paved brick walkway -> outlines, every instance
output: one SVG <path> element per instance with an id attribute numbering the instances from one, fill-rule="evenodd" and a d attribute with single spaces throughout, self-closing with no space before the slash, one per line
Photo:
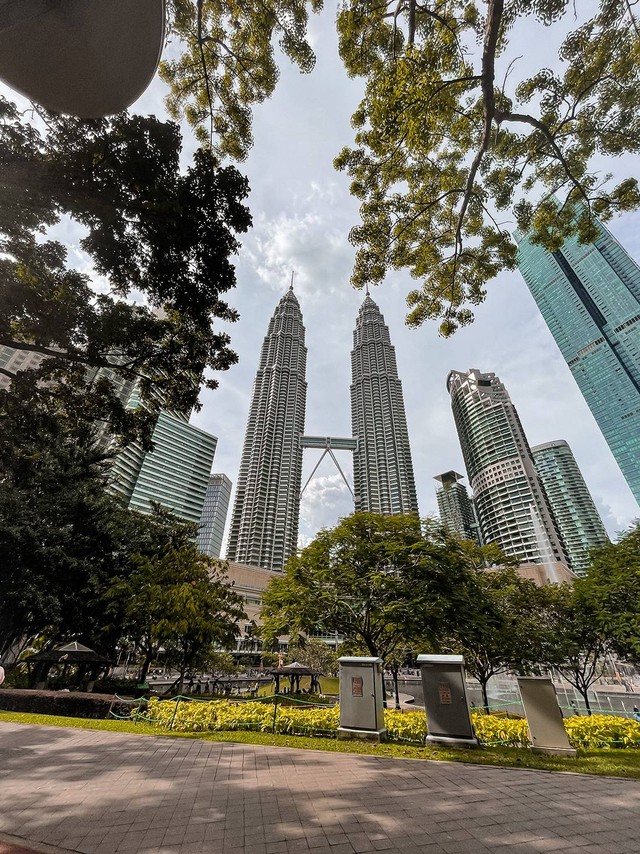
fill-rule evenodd
<path id="1" fill-rule="evenodd" d="M 88 854 L 155 852 L 166 854 L 219 854 L 287 854 L 294 851 L 321 854 L 386 851 L 456 854 L 460 852 L 518 854 L 558 851 L 568 854 L 640 852 L 640 782 L 449 763 L 425 762 L 101 732 L 0 723 L 0 831 L 25 845 L 42 843 Z"/>

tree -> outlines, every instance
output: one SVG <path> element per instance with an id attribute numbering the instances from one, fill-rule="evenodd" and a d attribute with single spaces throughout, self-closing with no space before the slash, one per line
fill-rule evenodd
<path id="1" fill-rule="evenodd" d="M 97 423 L 107 423 L 116 435 L 149 437 L 154 414 L 160 406 L 183 413 L 195 406 L 200 383 L 214 389 L 218 381 L 202 378 L 203 369 L 224 370 L 237 360 L 228 335 L 213 328 L 212 320 L 234 321 L 238 315 L 221 297 L 236 284 L 230 257 L 240 246 L 235 235 L 248 229 L 251 217 L 242 202 L 248 191 L 247 181 L 232 167 L 220 168 L 209 150 L 198 150 L 185 173 L 180 168 L 181 137 L 177 125 L 152 118 L 122 114 L 108 120 L 85 121 L 42 113 L 43 133 L 18 113 L 16 106 L 0 98 L 0 344 L 47 357 L 36 372 L 41 399 L 73 418 L 85 407 Z M 67 267 L 66 250 L 59 242 L 42 239 L 42 233 L 68 216 L 87 232 L 80 242 L 108 287 L 98 288 L 87 276 Z M 126 409 L 121 387 L 136 383 L 145 406 L 135 411 Z M 0 372 L 14 380 L 16 374 L 2 367 Z"/>
<path id="2" fill-rule="evenodd" d="M 640 37 L 628 0 L 600 0 L 596 11 L 565 36 L 559 52 L 563 70 L 543 68 L 515 83 L 520 58 L 507 50 L 514 28 L 533 20 L 556 29 L 579 12 L 571 0 L 489 0 L 484 4 L 462 0 L 393 0 L 381 3 L 347 0 L 338 16 L 341 56 L 350 75 L 364 77 L 367 91 L 352 120 L 356 130 L 356 148 L 343 150 L 335 165 L 351 174 L 353 194 L 361 200 L 362 224 L 352 229 L 351 240 L 358 248 L 352 281 L 356 287 L 381 282 L 388 270 L 406 268 L 422 285 L 408 294 L 408 325 L 418 326 L 428 319 L 440 319 L 440 333 L 446 336 L 472 320 L 471 306 L 484 300 L 486 283 L 501 270 L 515 267 L 516 246 L 502 220 L 508 210 L 519 228 L 552 252 L 572 233 L 583 243 L 595 239 L 594 213 L 605 221 L 618 211 L 631 210 L 640 204 L 637 181 L 630 177 L 613 186 L 609 175 L 601 175 L 598 158 L 639 151 L 640 119 L 635 108 L 640 77 Z M 567 196 L 560 205 L 553 195 Z"/>
<path id="3" fill-rule="evenodd" d="M 549 631 L 546 608 L 548 599 L 547 589 L 538 587 L 532 581 L 522 578 L 511 568 L 500 568 L 491 570 L 478 570 L 476 580 L 482 594 L 470 618 L 453 632 L 449 644 L 451 651 L 464 654 L 465 669 L 480 682 L 485 710 L 489 709 L 487 686 L 490 679 L 498 674 L 511 670 L 528 672 L 536 669 L 548 659 Z"/>
<path id="4" fill-rule="evenodd" d="M 29 637 L 43 634 L 48 644 L 74 637 L 105 652 L 112 652 L 103 608 L 100 598 L 108 581 L 127 572 L 129 543 L 136 538 L 131 529 L 130 514 L 105 492 L 107 480 L 105 454 L 96 447 L 94 428 L 80 419 L 69 424 L 24 395 L 12 396 L 0 391 L 0 400 L 4 394 L 0 455 L 0 655 L 12 657 Z M 23 375 L 17 381 L 22 391 L 33 379 Z"/>
<path id="5" fill-rule="evenodd" d="M 124 614 L 123 630 L 126 638 L 134 642 L 142 657 L 140 682 L 145 683 L 150 665 L 161 647 L 167 647 L 172 651 L 180 672 L 179 692 L 189 668 L 195 666 L 203 654 L 208 654 L 214 646 L 223 647 L 231 644 L 238 633 L 238 621 L 245 617 L 242 599 L 232 588 L 227 579 L 224 564 L 201 554 L 193 543 L 167 544 L 162 552 L 150 555 L 134 554 L 131 559 L 133 570 L 127 578 L 114 582 L 105 597 Z M 186 527 L 178 524 L 178 537 Z"/>
<path id="6" fill-rule="evenodd" d="M 220 3 L 215 0 L 172 0 L 170 7 L 170 27 L 184 49 L 179 58 L 164 60 L 160 70 L 161 77 L 172 87 L 166 102 L 169 112 L 176 119 L 184 115 L 195 131 L 198 139 L 211 145 L 218 156 L 228 156 L 240 160 L 245 158 L 251 145 L 251 107 L 272 95 L 279 75 L 274 56 L 274 44 L 277 37 L 281 51 L 304 72 L 312 71 L 316 58 L 306 39 L 308 11 L 317 12 L 322 8 L 323 0 L 268 0 Z"/>
<path id="7" fill-rule="evenodd" d="M 590 568 L 586 577 L 578 581 L 577 585 L 584 597 L 591 603 L 599 627 L 610 639 L 616 653 L 636 664 L 640 662 L 640 523 L 636 523 L 614 544 L 607 544 L 592 551 Z"/>
<path id="8" fill-rule="evenodd" d="M 585 596 L 579 586 L 572 589 L 566 585 L 548 589 L 551 638 L 552 642 L 547 663 L 565 678 L 583 697 L 588 714 L 592 715 L 588 692 L 592 685 L 604 675 L 607 657 L 611 651 L 611 643 L 607 633 L 600 628 L 599 623 L 597 606 Z"/>
<path id="9" fill-rule="evenodd" d="M 439 525 L 410 516 L 386 516 L 356 512 L 342 521 L 335 529 L 320 532 L 313 542 L 290 560 L 282 576 L 271 581 L 263 597 L 263 633 L 266 638 L 287 634 L 308 633 L 320 627 L 327 633 L 336 632 L 367 649 L 370 655 L 385 658 L 401 645 L 415 637 L 436 638 L 457 620 L 463 620 L 473 602 L 471 573 L 461 545 Z"/>
<path id="10" fill-rule="evenodd" d="M 358 249 L 352 281 L 356 287 L 381 282 L 389 269 L 406 269 L 422 284 L 408 295 L 410 326 L 438 318 L 443 336 L 472 321 L 471 307 L 484 300 L 486 283 L 501 270 L 515 267 L 516 248 L 505 222 L 505 213 L 537 242 L 555 251 L 571 233 L 585 243 L 594 238 L 593 214 L 606 221 L 617 212 L 636 208 L 640 202 L 637 181 L 631 176 L 614 185 L 601 164 L 640 147 L 640 120 L 636 108 L 640 74 L 640 29 L 631 0 L 594 0 L 577 4 L 572 0 L 384 0 L 343 0 L 337 15 L 340 55 L 350 76 L 364 78 L 365 94 L 351 121 L 356 129 L 355 146 L 341 152 L 335 164 L 350 173 L 352 193 L 361 201 L 362 221 L 349 236 Z M 174 0 L 173 28 L 185 45 L 181 58 L 164 64 L 163 76 L 173 89 L 168 102 L 175 115 L 184 113 L 204 139 L 210 135 L 215 151 L 242 158 L 251 144 L 251 107 L 271 94 L 277 77 L 273 59 L 273 35 L 282 35 L 281 47 L 305 72 L 313 66 L 313 55 L 304 39 L 308 11 L 320 11 L 320 0 L 274 0 L 258 4 L 220 4 L 207 0 Z M 530 76 L 516 73 L 527 65 L 509 43 L 533 21 L 563 35 L 558 69 L 536 68 Z"/>

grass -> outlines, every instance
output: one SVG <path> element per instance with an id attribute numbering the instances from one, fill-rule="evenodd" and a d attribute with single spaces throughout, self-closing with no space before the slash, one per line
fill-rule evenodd
<path id="1" fill-rule="evenodd" d="M 0 723 L 5 722 L 42 725 L 128 733 L 143 735 L 186 738 L 213 741 L 296 748 L 404 759 L 466 762 L 471 764 L 553 771 L 567 771 L 602 776 L 613 776 L 640 779 L 640 750 L 619 749 L 579 750 L 576 758 L 552 757 L 535 754 L 525 749 L 490 747 L 473 750 L 448 748 L 443 746 L 417 746 L 399 743 L 369 744 L 364 742 L 253 732 L 174 733 L 150 724 L 118 720 L 98 720 L 0 711 Z"/>

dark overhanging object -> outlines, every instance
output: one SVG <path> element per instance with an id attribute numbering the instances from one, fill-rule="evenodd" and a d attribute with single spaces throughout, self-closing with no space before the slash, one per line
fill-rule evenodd
<path id="1" fill-rule="evenodd" d="M 85 118 L 98 118 L 125 110 L 144 92 L 156 73 L 164 43 L 165 21 L 165 0 L 0 0 L 0 79 L 16 91 L 49 110 Z"/>
<path id="2" fill-rule="evenodd" d="M 473 728 L 467 702 L 464 669 L 464 660 L 462 655 L 419 655 L 416 660 L 420 666 L 428 730 L 427 742 L 474 748 L 479 746 Z"/>

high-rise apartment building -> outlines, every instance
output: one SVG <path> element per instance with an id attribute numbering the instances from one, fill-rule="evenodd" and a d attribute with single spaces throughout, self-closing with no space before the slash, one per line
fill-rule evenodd
<path id="1" fill-rule="evenodd" d="M 4 345 L 0 346 L 0 367 L 13 374 L 25 370 L 33 370 L 39 367 L 43 360 L 47 357 L 43 354 L 31 351 L 18 349 Z M 11 377 L 4 374 L 0 374 L 0 391 L 9 388 L 11 381 Z"/>
<path id="2" fill-rule="evenodd" d="M 150 512 L 152 500 L 170 509 L 179 517 L 187 521 L 199 523 L 216 448 L 218 438 L 190 424 L 187 420 L 161 410 L 152 437 L 154 450 L 144 454 L 128 500 L 129 507 L 140 512 Z"/>
<path id="3" fill-rule="evenodd" d="M 271 319 L 261 352 L 260 361 L 254 384 L 232 516 L 227 553 L 228 559 L 235 562 L 280 571 L 297 547 L 302 466 L 302 451 L 301 440 L 304 430 L 307 384 L 305 379 L 306 361 L 305 331 L 298 301 L 291 287 L 280 301 Z"/>
<path id="4" fill-rule="evenodd" d="M 448 471 L 434 477 L 442 485 L 436 491 L 440 519 L 450 532 L 463 539 L 471 540 L 480 543 L 478 525 L 475 515 L 473 504 L 464 485 L 459 482 L 463 476 L 455 471 Z"/>
<path id="5" fill-rule="evenodd" d="M 586 574 L 589 564 L 588 550 L 607 543 L 609 539 L 599 514 L 570 447 L 566 441 L 560 440 L 541 444 L 531 448 L 535 465 L 543 485 L 573 570 L 578 575 Z"/>
<path id="6" fill-rule="evenodd" d="M 636 499 L 640 504 L 640 268 L 602 224 L 594 220 L 600 236 L 592 244 L 580 245 L 575 238 L 568 239 L 559 251 L 552 253 L 529 242 L 520 232 L 515 235 L 518 245 L 518 262 L 521 273 Z"/>
<path id="7" fill-rule="evenodd" d="M 225 474 L 215 473 L 210 476 L 201 516 L 197 543 L 199 550 L 211 557 L 217 558 L 221 556 L 223 536 L 231 494 L 231 481 Z"/>
<path id="8" fill-rule="evenodd" d="M 389 330 L 377 305 L 368 293 L 359 311 L 353 336 L 351 397 L 352 431 L 358 442 L 353 461 L 355 506 L 357 511 L 391 514 L 418 513 L 418 508 L 401 381 L 398 376 L 395 351 L 390 341 Z"/>
<path id="9" fill-rule="evenodd" d="M 475 368 L 467 372 L 451 371 L 446 381 L 470 485 L 472 489 L 482 542 L 498 544 L 507 555 L 516 557 L 525 563 L 570 565 L 545 493 L 535 467 L 530 448 L 515 408 L 504 385 L 494 373 L 483 373 Z"/>

